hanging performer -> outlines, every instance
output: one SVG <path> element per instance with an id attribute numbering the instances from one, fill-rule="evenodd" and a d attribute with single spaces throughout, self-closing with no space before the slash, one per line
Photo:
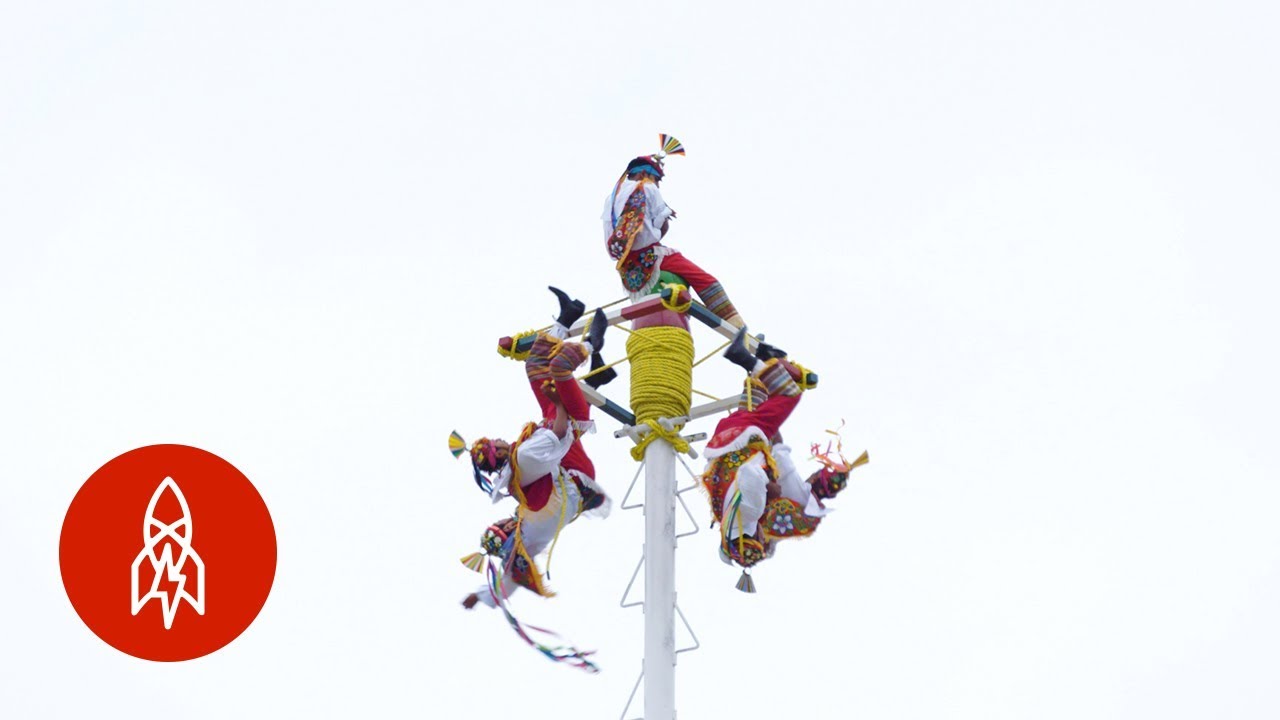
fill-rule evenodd
<path id="1" fill-rule="evenodd" d="M 828 511 L 822 502 L 836 496 L 847 484 L 849 470 L 868 461 L 865 454 L 852 464 L 814 451 L 824 467 L 803 481 L 792 459 L 790 447 L 782 443 L 780 428 L 799 402 L 803 388 L 798 382 L 809 376 L 805 369 L 789 361 L 783 351 L 761 342 L 753 356 L 747 348 L 743 329 L 723 355 L 749 372 L 738 409 L 719 421 L 704 453 L 709 461 L 700 481 L 709 495 L 714 523 L 721 523 L 721 558 L 727 563 L 735 563 L 745 568 L 737 586 L 743 592 L 755 592 L 754 584 L 746 570 L 773 554 L 778 540 L 811 535 Z"/>
<path id="2" fill-rule="evenodd" d="M 594 468 L 579 439 L 582 433 L 594 431 L 590 408 L 572 373 L 591 354 L 597 354 L 603 347 L 607 319 L 602 311 L 597 311 L 583 344 L 567 341 L 568 329 L 583 314 L 584 306 L 553 287 L 562 307 L 557 321 L 548 332 L 539 333 L 525 362 L 526 372 L 543 417 L 540 422 L 527 424 L 514 442 L 483 437 L 469 447 L 475 482 L 495 503 L 510 495 L 519 503 L 514 514 L 491 525 L 481 537 L 482 552 L 463 558 L 464 565 L 483 572 L 486 554 L 498 560 L 504 570 L 496 583 L 487 584 L 464 599 L 463 606 L 469 610 L 479 602 L 491 607 L 500 606 L 519 585 L 543 596 L 552 596 L 533 558 L 556 543 L 560 530 L 583 514 L 607 515 L 609 502 L 594 478 Z M 468 449 L 456 432 L 449 440 L 456 457 Z M 602 374 L 586 382 L 600 385 Z"/>
<path id="3" fill-rule="evenodd" d="M 717 316 L 738 327 L 744 324 L 720 282 L 676 250 L 661 244 L 676 213 L 663 200 L 658 187 L 664 175 L 663 158 L 669 155 L 684 155 L 685 151 L 679 141 L 664 134 L 659 136 L 662 150 L 653 155 L 637 157 L 630 162 L 607 198 L 602 216 L 606 248 L 614 260 L 625 290 L 634 301 L 658 290 L 659 283 L 679 283 L 694 290 L 704 305 Z"/>

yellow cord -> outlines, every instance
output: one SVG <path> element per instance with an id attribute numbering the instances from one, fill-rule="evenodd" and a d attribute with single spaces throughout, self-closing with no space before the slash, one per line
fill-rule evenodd
<path id="1" fill-rule="evenodd" d="M 529 350 L 519 351 L 517 349 L 519 341 L 523 338 L 538 335 L 540 331 L 532 330 L 519 333 L 511 337 L 512 341 L 512 346 L 510 350 L 506 350 L 499 345 L 497 348 L 498 353 L 503 356 L 514 360 L 523 361 L 527 359 L 531 352 L 531 346 Z"/>
<path id="2" fill-rule="evenodd" d="M 727 340 L 717 348 L 700 359 L 693 363 L 693 367 L 696 367 L 704 362 L 713 356 L 717 355 L 731 344 L 732 340 Z"/>
<path id="3" fill-rule="evenodd" d="M 631 339 L 637 339 L 649 345 L 654 346 L 659 344 L 655 339 L 642 335 L 637 331 L 618 325 L 616 328 L 625 332 L 630 336 L 628 342 L 628 347 L 630 347 Z"/>
<path id="4" fill-rule="evenodd" d="M 548 551 L 546 565 L 546 575 L 549 580 L 551 577 L 551 566 L 552 556 L 561 532 L 565 525 L 568 498 L 565 483 L 564 473 L 560 472 L 557 476 L 558 489 L 560 494 L 560 499 L 561 505 L 558 523 L 551 545 Z"/>
<path id="5" fill-rule="evenodd" d="M 738 538 L 738 547 L 740 555 L 744 561 L 745 560 L 744 551 L 744 526 L 739 505 L 735 512 L 737 524 L 737 528 L 739 533 Z M 738 492 L 739 498 L 741 494 L 741 491 L 739 488 Z"/>
<path id="6" fill-rule="evenodd" d="M 630 359 L 625 355 L 623 358 L 588 372 L 583 375 L 576 378 L 578 380 L 584 380 L 626 361 Z"/>
<path id="7" fill-rule="evenodd" d="M 687 453 L 690 448 L 689 442 L 679 433 L 679 428 L 669 431 L 655 420 L 647 420 L 643 422 L 649 429 L 639 443 L 631 449 L 631 454 L 634 460 L 643 462 L 645 451 L 648 445 L 656 439 L 661 438 L 669 442 L 677 453 Z"/>
<path id="8" fill-rule="evenodd" d="M 700 391 L 696 389 L 692 389 L 692 393 L 694 393 L 710 399 L 714 401 L 720 401 L 722 398 L 717 397 L 704 392 Z"/>

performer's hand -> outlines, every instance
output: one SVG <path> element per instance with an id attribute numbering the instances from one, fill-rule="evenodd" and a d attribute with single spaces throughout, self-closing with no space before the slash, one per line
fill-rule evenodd
<path id="1" fill-rule="evenodd" d="M 479 596 L 473 592 L 462 601 L 462 606 L 467 610 L 472 610 L 479 601 Z"/>
<path id="2" fill-rule="evenodd" d="M 559 394 L 554 382 L 548 381 L 542 385 L 542 392 L 553 404 L 558 405 L 562 404 Z"/>
<path id="3" fill-rule="evenodd" d="M 781 487 L 779 483 L 775 482 L 769 482 L 766 486 L 766 496 L 767 500 L 771 501 L 781 496 Z"/>

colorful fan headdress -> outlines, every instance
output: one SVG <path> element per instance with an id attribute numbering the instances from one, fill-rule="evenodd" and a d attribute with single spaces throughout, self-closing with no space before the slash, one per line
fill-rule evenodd
<path id="1" fill-rule="evenodd" d="M 449 449 L 455 459 L 461 456 L 467 449 L 465 440 L 456 430 L 451 432 L 449 439 Z"/>
<path id="2" fill-rule="evenodd" d="M 473 471 L 473 477 L 478 487 L 487 494 L 493 490 L 493 483 L 488 474 L 499 471 L 505 462 L 497 457 L 498 448 L 494 440 L 487 438 L 481 438 L 472 443 L 469 449 L 465 440 L 457 431 L 452 431 L 448 441 L 450 451 L 456 459 L 465 452 L 469 452 Z"/>
<path id="3" fill-rule="evenodd" d="M 664 178 L 663 159 L 671 155 L 686 155 L 685 149 L 680 141 L 674 137 L 661 132 L 659 136 L 660 149 L 656 154 L 637 157 L 630 161 L 615 185 L 610 202 L 611 209 L 616 206 L 617 193 L 628 176 L 636 172 L 648 173 L 659 179 Z M 618 223 L 618 218 L 615 209 L 611 213 L 611 222 L 616 227 Z"/>
<path id="4" fill-rule="evenodd" d="M 666 156 L 673 155 L 686 155 L 685 150 L 681 142 L 674 137 L 666 134 L 660 134 L 659 138 L 661 149 L 657 155 L 659 160 Z"/>
<path id="5" fill-rule="evenodd" d="M 647 171 L 659 178 L 664 177 L 664 165 L 663 160 L 667 157 L 673 155 L 685 156 L 686 152 L 681 142 L 672 136 L 665 134 L 659 135 L 660 150 L 652 155 L 640 156 L 633 159 L 628 165 L 626 175 L 639 171 Z"/>

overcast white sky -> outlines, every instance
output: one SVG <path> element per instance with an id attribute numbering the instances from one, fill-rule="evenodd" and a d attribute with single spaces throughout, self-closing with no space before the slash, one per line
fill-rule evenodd
<path id="1" fill-rule="evenodd" d="M 0 716 L 17 718 L 128 717 L 177 703 L 186 718 L 265 717 L 616 718 L 640 667 L 641 614 L 616 605 L 641 548 L 638 512 L 569 527 L 555 556 L 553 601 L 518 596 L 518 612 L 599 651 L 599 677 L 554 666 L 521 644 L 497 613 L 464 613 L 457 604 L 477 579 L 457 562 L 498 515 L 445 450 L 446 434 L 513 434 L 534 410 L 519 367 L 491 351 L 497 336 L 545 324 L 554 308 L 548 282 L 600 304 L 622 295 L 600 241 L 599 206 L 627 160 L 674 132 L 690 155 L 670 160 L 664 195 L 680 214 L 668 241 L 720 276 L 749 323 L 823 375 L 786 430 L 801 445 L 845 418 L 847 445 L 873 455 L 814 539 L 786 546 L 756 574 L 759 595 L 738 594 L 708 532 L 684 540 L 678 554 L 680 603 L 704 646 L 678 664 L 680 718 L 1269 718 L 1280 716 L 1280 490 L 1275 456 L 1280 156 L 1275 3 L 1075 2 L 1051 3 L 630 3 L 5 3 L 0 12 L 0 595 Z M 280 551 L 276 586 L 259 620 L 231 646 L 198 661 L 163 666 L 122 655 L 88 632 L 65 599 L 56 563 L 60 522 L 79 484 L 114 455 L 158 441 L 197 445 L 227 458 L 254 481 L 274 515 Z M 587 441 L 602 481 L 620 499 L 634 470 L 623 443 L 604 431 Z M 739 373 L 718 360 L 699 367 L 698 389 L 730 394 Z"/>

